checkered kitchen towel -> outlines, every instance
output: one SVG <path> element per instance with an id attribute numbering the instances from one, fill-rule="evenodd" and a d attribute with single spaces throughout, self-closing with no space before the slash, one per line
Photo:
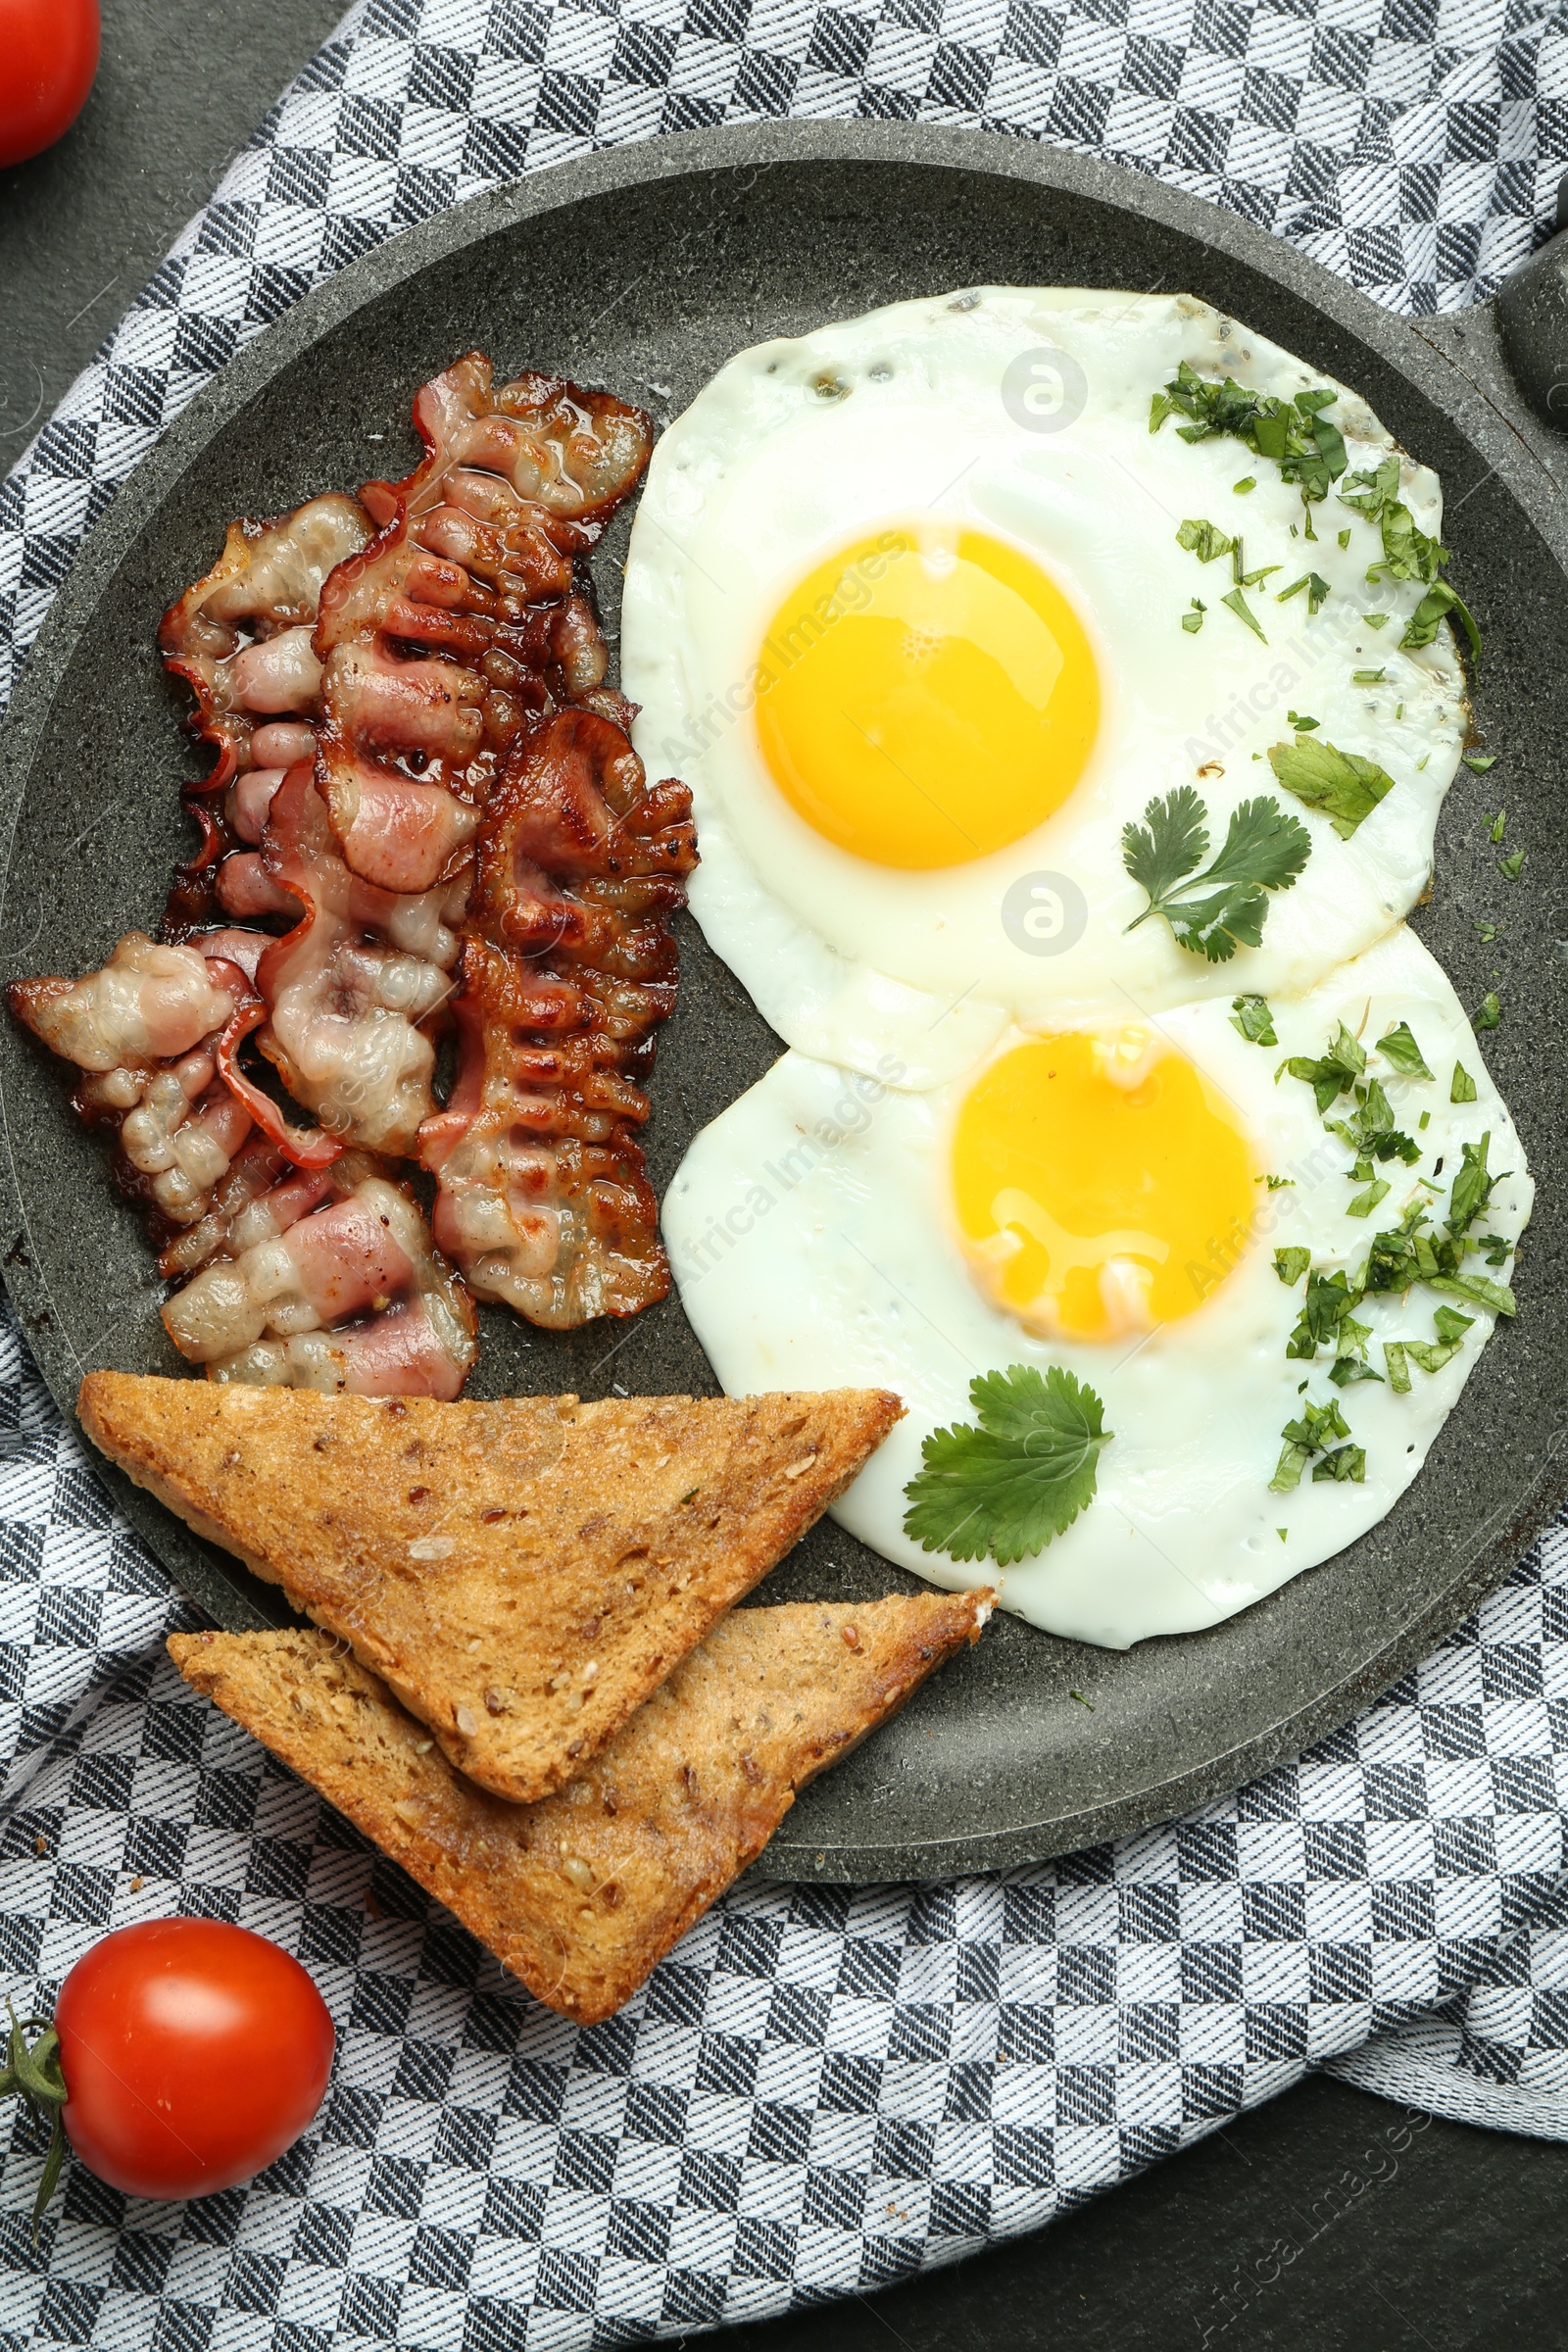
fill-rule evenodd
<path id="1" fill-rule="evenodd" d="M 157 1643 L 184 1608 L 108 1504 L 7 1328 L 0 1330 L 0 1418 L 23 1442 L 0 1467 L 0 1744 L 11 1774 L 0 1846 L 0 1973 L 39 2002 L 105 1927 L 181 1908 L 240 1920 L 297 1950 L 324 1988 L 341 2035 L 332 2093 L 307 2139 L 252 2187 L 175 2209 L 131 2204 L 74 2169 L 35 2252 L 25 2225 L 42 2150 L 16 2116 L 0 2192 L 0 2352 L 30 2345 L 534 2352 L 625 2343 L 878 2285 L 1049 2220 L 1321 2065 L 1446 2114 L 1568 2137 L 1568 1527 L 1555 1531 L 1463 1630 L 1349 1729 L 1193 1820 L 1048 1867 L 940 1886 L 855 1891 L 750 1884 L 728 1896 L 612 2024 L 580 2034 L 538 2007 L 354 1832 L 173 1678 Z M 1102 151 L 1250 215 L 1397 308 L 1450 309 L 1487 292 L 1538 238 L 1568 150 L 1565 9 L 1529 0 L 368 0 L 309 66 L 0 492 L 0 704 L 86 528 L 197 386 L 320 277 L 414 220 L 591 146 L 762 114 L 900 116 Z"/>

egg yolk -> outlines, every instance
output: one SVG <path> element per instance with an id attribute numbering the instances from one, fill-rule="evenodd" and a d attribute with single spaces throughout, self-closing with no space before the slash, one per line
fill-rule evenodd
<path id="1" fill-rule="evenodd" d="M 1100 720 L 1100 685 L 1093 653 L 1078 617 L 1055 585 L 1022 554 L 982 532 L 966 530 L 921 545 L 907 532 L 888 531 L 851 547 L 810 573 L 779 606 L 759 661 L 757 718 L 766 767 L 790 804 L 817 832 L 858 858 L 895 868 L 923 869 L 965 863 L 1022 838 L 1055 810 L 1075 788 L 1093 748 Z"/>
<path id="2" fill-rule="evenodd" d="M 952 1166 L 958 1222 L 980 1282 L 996 1301 L 1045 1337 L 1108 1341 L 1194 1313 L 1227 1276 L 1245 1249 L 1256 1195 L 1250 1151 L 1223 1100 L 1188 1058 L 1130 1028 L 1108 1038 L 1074 1032 L 1031 1041 L 1002 1055 L 976 1082 L 957 1113 Z"/>

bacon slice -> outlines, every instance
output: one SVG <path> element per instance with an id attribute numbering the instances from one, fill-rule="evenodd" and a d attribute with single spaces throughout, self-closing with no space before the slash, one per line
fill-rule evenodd
<path id="1" fill-rule="evenodd" d="M 485 810 L 455 1013 L 460 1033 L 460 1073 L 447 1108 L 420 1129 L 420 1158 L 439 1182 L 432 1229 L 480 1297 L 504 1300 L 537 1323 L 560 1328 L 602 1314 L 630 1315 L 667 1294 L 670 1280 L 637 1133 L 646 1118 L 655 1031 L 676 1001 L 676 949 L 667 918 L 684 901 L 684 878 L 697 861 L 689 792 L 673 780 L 650 787 L 631 744 L 612 722 L 585 710 L 560 711 L 514 755 Z"/>
<path id="2" fill-rule="evenodd" d="M 371 544 L 340 564 L 322 591 L 314 644 L 322 671 L 318 786 L 348 868 L 383 888 L 419 892 L 456 873 L 503 756 L 544 711 L 601 689 L 608 660 L 591 602 L 573 588 L 572 560 L 593 546 L 610 514 L 639 479 L 653 445 L 648 416 L 613 398 L 534 373 L 496 388 L 489 360 L 472 352 L 419 390 L 413 412 L 425 456 L 402 483 L 368 483 L 361 496 L 381 526 Z"/>
<path id="3" fill-rule="evenodd" d="M 159 645 L 167 667 L 190 686 L 198 705 L 190 730 L 218 753 L 209 775 L 186 788 L 185 803 L 203 837 L 196 857 L 176 871 L 164 930 L 182 936 L 214 918 L 218 871 L 235 845 L 232 785 L 250 767 L 280 769 L 315 753 L 308 722 L 315 712 L 321 676 L 311 639 L 322 584 L 337 564 L 366 545 L 372 533 L 370 518 L 355 500 L 335 493 L 316 498 L 271 522 L 232 521 L 220 561 L 168 610 L 159 628 Z"/>
<path id="4" fill-rule="evenodd" d="M 262 853 L 266 873 L 285 903 L 304 910 L 291 932 L 267 946 L 258 965 L 257 984 L 270 1014 L 256 1041 L 291 1093 L 332 1136 L 364 1148 L 394 1154 L 412 1152 L 420 1122 L 431 1113 L 434 1047 L 422 1026 L 450 996 L 460 941 L 446 918 L 458 912 L 464 893 L 441 885 L 420 894 L 392 894 L 353 874 L 341 858 L 310 766 L 293 767 L 271 798 Z"/>
<path id="5" fill-rule="evenodd" d="M 118 1140 L 111 1172 L 122 1194 L 144 1204 L 156 1237 L 200 1220 L 211 1206 L 211 1196 L 251 1130 L 251 1115 L 223 1084 L 218 1069 L 218 1042 L 239 1005 L 252 997 L 246 974 L 232 961 L 206 958 L 188 946 L 161 946 L 135 931 L 121 939 L 106 966 L 75 981 L 55 977 L 11 982 L 5 991 L 10 1008 L 50 1050 L 81 1072 L 72 1101 L 86 1125 L 110 1127 Z"/>
<path id="6" fill-rule="evenodd" d="M 171 1337 L 188 1360 L 205 1364 L 211 1378 L 384 1396 L 431 1396 L 450 1400 L 458 1395 L 476 1352 L 476 1317 L 463 1286 L 433 1248 L 418 1206 L 402 1187 L 367 1169 L 361 1154 L 331 1173 L 270 1193 L 245 1210 L 230 1239 L 254 1235 L 232 1257 L 207 1265 L 161 1311 Z M 336 1196 L 318 1206 L 312 1197 L 319 1184 Z"/>

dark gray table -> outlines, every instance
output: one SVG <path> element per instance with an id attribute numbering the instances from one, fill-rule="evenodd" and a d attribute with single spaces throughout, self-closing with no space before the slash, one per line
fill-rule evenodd
<path id="1" fill-rule="evenodd" d="M 1085 2352 L 1174 2352 L 1182 2346 L 1321 2352 L 1464 2352 L 1467 2347 L 1557 2351 L 1568 2338 L 1562 2216 L 1568 2195 L 1568 2148 L 1421 2119 L 1325 2079 L 1316 2079 L 1046 2232 L 917 2283 L 790 2320 L 732 2331 L 720 2340 L 735 2352 L 858 2352 L 886 2341 L 915 2352 L 1030 2352 L 1068 2344 Z M 105 62 L 84 117 L 55 151 L 0 177 L 0 468 L 16 456 L 217 180 L 240 140 L 341 15 L 340 0 L 275 0 L 254 12 L 224 0 L 105 0 Z"/>

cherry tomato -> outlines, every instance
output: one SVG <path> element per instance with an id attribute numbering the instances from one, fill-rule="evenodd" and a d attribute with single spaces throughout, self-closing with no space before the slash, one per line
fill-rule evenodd
<path id="1" fill-rule="evenodd" d="M 221 1922 L 172 1918 L 126 1928 L 104 1936 L 70 1972 L 61 1988 L 54 2019 L 67 2091 L 63 2123 L 74 2152 L 97 2177 L 128 2194 L 164 2200 L 202 2196 L 249 2180 L 294 2142 L 316 2115 L 324 2094 L 335 2047 L 332 2021 L 317 1987 L 299 1962 L 261 1936 Z"/>
<path id="2" fill-rule="evenodd" d="M 99 61 L 101 29 L 98 0 L 0 0 L 0 170 L 32 158 L 60 138 L 79 115 L 93 84 Z"/>

